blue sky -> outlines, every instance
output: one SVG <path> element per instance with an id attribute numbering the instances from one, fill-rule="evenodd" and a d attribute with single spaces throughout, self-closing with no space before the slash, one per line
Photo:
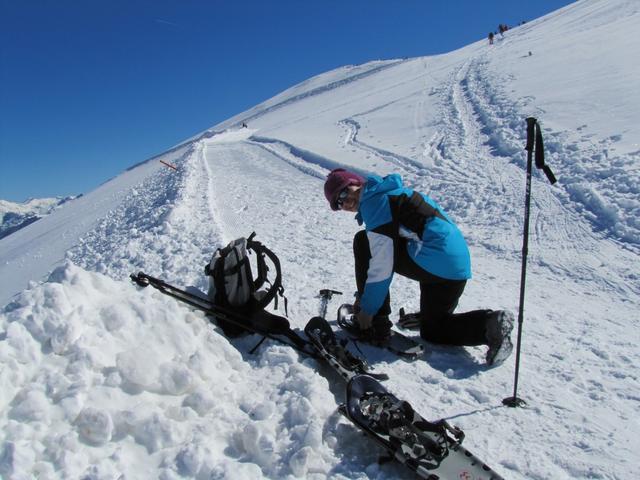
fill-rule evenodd
<path id="1" fill-rule="evenodd" d="M 531 2 L 460 0 L 207 0 L 0 0 L 0 199 L 22 202 L 30 197 L 62 196 L 88 192 L 133 164 L 150 157 L 310 77 L 343 65 L 364 63 L 371 60 L 428 55 L 448 52 L 483 38 L 500 23 L 512 25 L 531 20 L 573 2 L 565 0 L 539 0 Z"/>

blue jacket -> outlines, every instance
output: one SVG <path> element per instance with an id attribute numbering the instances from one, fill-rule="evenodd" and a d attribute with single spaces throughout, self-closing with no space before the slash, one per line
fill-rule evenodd
<path id="1" fill-rule="evenodd" d="M 471 271 L 469 250 L 462 234 L 453 222 L 433 199 L 404 186 L 399 174 L 392 174 L 382 178 L 375 175 L 369 176 L 361 194 L 358 214 L 356 218 L 360 224 L 364 223 L 370 247 L 371 257 L 365 287 L 360 299 L 360 304 L 363 311 L 372 315 L 376 313 L 382 305 L 389 290 L 394 271 L 394 253 L 401 237 L 407 239 L 407 252 L 416 264 L 429 273 L 449 280 L 465 280 L 471 278 Z"/>

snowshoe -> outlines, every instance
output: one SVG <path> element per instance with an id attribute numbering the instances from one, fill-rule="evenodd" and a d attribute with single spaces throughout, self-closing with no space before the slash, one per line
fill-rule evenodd
<path id="1" fill-rule="evenodd" d="M 500 476 L 461 445 L 465 434 L 459 429 L 450 425 L 445 421 L 429 422 L 419 415 L 408 402 L 399 400 L 374 379 L 365 375 L 359 375 L 350 380 L 347 387 L 347 400 L 339 409 L 342 414 L 381 445 L 392 458 L 405 465 L 420 477 L 429 480 L 470 478 L 485 480 L 502 480 Z"/>
<path id="2" fill-rule="evenodd" d="M 387 317 L 379 321 L 379 325 L 389 325 L 384 331 L 380 326 L 378 330 L 374 328 L 364 331 L 356 323 L 352 304 L 342 304 L 338 310 L 337 321 L 338 325 L 347 332 L 350 337 L 358 341 L 386 349 L 402 357 L 413 359 L 417 358 L 424 353 L 424 346 L 409 337 L 408 337 L 390 328 L 391 324 Z"/>

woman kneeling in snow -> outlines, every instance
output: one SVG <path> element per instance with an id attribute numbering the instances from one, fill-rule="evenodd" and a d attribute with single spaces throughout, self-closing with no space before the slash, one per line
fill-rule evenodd
<path id="1" fill-rule="evenodd" d="M 421 337 L 429 342 L 452 345 L 489 345 L 485 361 L 490 365 L 501 363 L 510 355 L 512 348 L 510 336 L 514 321 L 513 315 L 506 311 L 480 310 L 453 314 L 471 273 L 469 250 L 462 233 L 434 200 L 403 185 L 401 178 L 397 173 L 382 178 L 374 174 L 366 178 L 344 169 L 334 169 L 328 176 L 324 185 L 324 192 L 332 210 L 357 213 L 355 219 L 366 228 L 355 235 L 353 244 L 357 285 L 356 318 L 361 330 L 379 339 L 387 337 L 391 326 L 389 289 L 394 272 L 419 282 L 421 290 L 419 324 Z"/>

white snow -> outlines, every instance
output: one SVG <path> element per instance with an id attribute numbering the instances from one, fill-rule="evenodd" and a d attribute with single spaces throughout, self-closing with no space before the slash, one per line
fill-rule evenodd
<path id="1" fill-rule="evenodd" d="M 634 0 L 584 0 L 508 32 L 491 47 L 483 40 L 446 55 L 389 61 L 341 68 L 310 79 L 159 156 L 136 166 L 0 242 L 0 396 L 0 477 L 13 479 L 228 478 L 404 478 L 409 474 L 401 465 L 376 463 L 381 451 L 335 411 L 344 398 L 344 382 L 328 368 L 286 346 L 267 341 L 252 355 L 258 337 L 229 340 L 201 314 L 150 288 L 139 289 L 127 277 L 139 269 L 182 287 L 207 291 L 203 268 L 217 246 L 252 232 L 281 257 L 291 325 L 300 330 L 317 311 L 319 288 L 333 288 L 346 293 L 331 304 L 331 313 L 354 289 L 351 241 L 358 227 L 351 215 L 329 211 L 321 186 L 328 169 L 341 166 L 382 174 L 398 171 L 407 183 L 433 196 L 458 223 L 470 243 L 474 274 L 458 309 L 507 308 L 517 312 L 524 208 L 525 117 L 533 115 L 542 123 L 548 162 L 560 180 L 552 187 L 537 169 L 534 173 L 527 288 L 519 394 L 529 403 L 526 408 L 508 409 L 500 401 L 513 393 L 514 361 L 489 370 L 483 363 L 485 347 L 461 348 L 427 345 L 429 356 L 409 363 L 377 349 L 361 347 L 368 360 L 391 377 L 385 385 L 429 419 L 445 418 L 466 431 L 465 445 L 507 479 L 633 478 L 640 459 L 634 436 L 640 425 L 639 365 L 640 136 L 638 79 L 640 4 Z M 392 307 L 418 308 L 418 286 L 398 277 L 392 285 Z"/>

